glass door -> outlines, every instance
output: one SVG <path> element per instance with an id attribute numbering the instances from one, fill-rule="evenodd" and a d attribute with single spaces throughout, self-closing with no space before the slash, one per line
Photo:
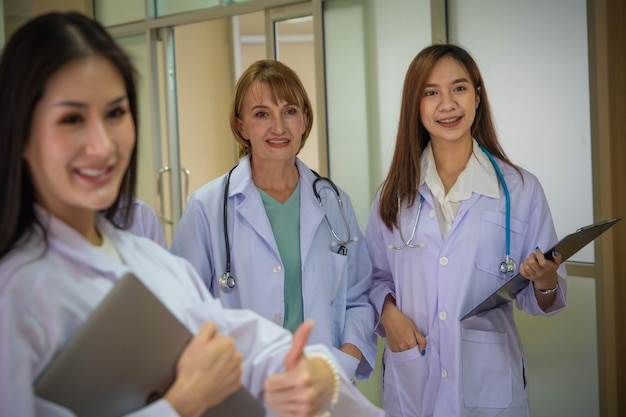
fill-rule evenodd
<path id="1" fill-rule="evenodd" d="M 325 119 L 323 107 L 323 78 L 317 68 L 323 68 L 316 50 L 322 46 L 315 41 L 313 3 L 301 3 L 297 5 L 266 9 L 244 14 L 158 29 L 159 46 L 157 53 L 159 86 L 163 93 L 160 102 L 163 138 L 160 146 L 161 162 L 157 184 L 157 207 L 170 242 L 189 195 L 204 184 L 226 172 L 237 163 L 236 144 L 230 131 L 229 111 L 234 85 L 241 72 L 256 60 L 276 57 L 294 69 L 302 79 L 314 105 L 316 123 L 301 156 L 305 163 L 322 174 L 327 174 Z"/>
<path id="2" fill-rule="evenodd" d="M 298 156 L 312 169 L 323 175 L 328 175 L 327 145 L 326 138 L 326 126 L 323 54 L 317 52 L 323 49 L 323 38 L 321 32 L 321 15 L 315 12 L 317 2 L 304 3 L 268 9 L 265 13 L 268 42 L 266 46 L 268 56 L 283 62 L 295 71 L 300 78 L 310 98 L 314 114 L 314 123 L 307 142 Z"/>

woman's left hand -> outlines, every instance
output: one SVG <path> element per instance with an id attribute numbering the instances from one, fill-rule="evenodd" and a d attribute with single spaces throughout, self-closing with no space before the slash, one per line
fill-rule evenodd
<path id="1" fill-rule="evenodd" d="M 299 326 L 294 335 L 291 349 L 286 356 L 284 361 L 286 372 L 282 374 L 275 374 L 267 378 L 264 385 L 265 391 L 265 398 L 270 409 L 280 417 L 301 417 L 312 416 L 318 413 L 323 406 L 327 404 L 333 392 L 335 382 L 333 372 L 325 361 L 317 357 L 307 358 L 304 354 L 304 348 L 313 326 L 313 321 L 307 320 Z"/>
<path id="2" fill-rule="evenodd" d="M 535 288 L 542 290 L 551 289 L 557 287 L 558 279 L 557 270 L 562 261 L 561 254 L 553 254 L 552 260 L 546 259 L 542 251 L 538 247 L 534 252 L 530 254 L 526 260 L 520 265 L 519 270 L 524 277 L 534 282 Z"/>

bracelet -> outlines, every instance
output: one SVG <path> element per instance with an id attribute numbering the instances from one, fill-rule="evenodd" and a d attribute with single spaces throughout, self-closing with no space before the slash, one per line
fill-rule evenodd
<path id="1" fill-rule="evenodd" d="M 310 359 L 313 358 L 318 358 L 323 360 L 330 369 L 332 373 L 333 377 L 334 386 L 333 393 L 331 397 L 330 402 L 326 411 L 316 414 L 315 417 L 330 417 L 332 411 L 334 407 L 337 403 L 339 399 L 340 383 L 340 378 L 339 373 L 335 365 L 326 355 L 319 353 L 312 353 L 306 356 Z"/>
<path id="2" fill-rule="evenodd" d="M 539 289 L 535 287 L 535 289 L 543 295 L 548 295 L 554 292 L 559 288 L 558 281 L 555 287 L 550 289 L 544 290 Z"/>

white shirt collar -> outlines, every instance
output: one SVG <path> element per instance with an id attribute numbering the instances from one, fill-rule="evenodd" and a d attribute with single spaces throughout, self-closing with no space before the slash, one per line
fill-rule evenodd
<path id="1" fill-rule="evenodd" d="M 473 152 L 465 168 L 458 177 L 456 182 L 446 196 L 443 184 L 437 172 L 434 157 L 430 142 L 424 150 L 421 157 L 421 172 L 420 185 L 426 183 L 435 197 L 442 202 L 446 201 L 457 202 L 469 199 L 472 193 L 476 193 L 493 198 L 500 198 L 499 181 L 495 169 L 487 156 L 480 147 L 477 141 L 473 138 Z"/>

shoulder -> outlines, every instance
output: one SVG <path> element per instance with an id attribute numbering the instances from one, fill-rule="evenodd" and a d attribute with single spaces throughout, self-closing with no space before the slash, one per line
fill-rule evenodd
<path id="1" fill-rule="evenodd" d="M 17 276 L 22 274 L 22 271 L 27 270 L 28 272 L 42 269 L 43 264 L 49 262 L 50 254 L 41 232 L 37 231 L 24 237 L 15 245 L 13 249 L 0 259 L 0 293 L 5 285 L 11 280 L 15 280 Z"/>
<path id="2" fill-rule="evenodd" d="M 133 203 L 133 212 L 134 218 L 149 219 L 157 219 L 157 216 L 153 209 L 147 204 L 140 200 L 136 199 Z"/>
<path id="3" fill-rule="evenodd" d="M 310 187 L 312 194 L 314 185 L 318 191 L 325 189 L 329 192 L 331 192 L 333 197 L 336 195 L 332 187 L 334 185 L 339 193 L 344 202 L 350 202 L 349 194 L 330 178 L 322 176 L 314 170 L 308 167 L 305 163 L 298 159 L 295 160 L 299 171 L 302 182 L 301 187 Z M 323 186 L 325 182 L 326 186 Z"/>
<path id="4" fill-rule="evenodd" d="M 63 297 L 73 292 L 72 282 L 75 278 L 75 274 L 68 266 L 67 260 L 60 254 L 45 244 L 43 237 L 39 234 L 33 234 L 26 242 L 4 256 L 0 262 L 0 307 L 5 308 L 9 305 L 15 306 L 21 310 L 32 312 L 51 304 L 51 300 L 58 296 Z M 60 277 L 60 280 L 49 280 L 50 276 Z"/>
<path id="5" fill-rule="evenodd" d="M 536 176 L 525 168 L 518 166 L 512 166 L 503 162 L 499 160 L 498 164 L 507 182 L 507 184 L 511 181 L 511 185 L 519 184 L 520 186 L 523 185 L 526 189 L 531 188 L 529 189 L 541 188 L 540 182 Z"/>

